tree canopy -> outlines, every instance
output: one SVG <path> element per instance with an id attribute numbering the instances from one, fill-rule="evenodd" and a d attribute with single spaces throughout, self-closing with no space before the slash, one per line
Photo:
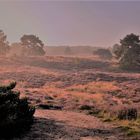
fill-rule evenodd
<path id="1" fill-rule="evenodd" d="M 44 45 L 43 42 L 39 39 L 40 38 L 34 35 L 23 35 L 20 40 L 21 40 L 21 44 L 25 47 L 26 47 L 26 51 L 28 51 L 26 53 L 30 55 L 44 55 L 45 53 L 44 48 L 43 50 Z"/>
<path id="2" fill-rule="evenodd" d="M 140 43 L 139 36 L 132 33 L 127 35 L 122 39 L 120 41 L 120 46 L 119 44 L 115 44 L 113 47 L 113 53 L 115 54 L 116 58 L 120 59 L 119 60 L 120 67 L 126 69 L 140 69 Z"/>

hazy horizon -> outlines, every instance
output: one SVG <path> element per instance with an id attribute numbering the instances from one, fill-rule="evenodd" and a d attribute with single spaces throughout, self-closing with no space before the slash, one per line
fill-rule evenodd
<path id="1" fill-rule="evenodd" d="M 18 1 L 0 1 L 0 17 L 1 21 L 0 25 L 0 29 L 2 29 L 8 37 L 8 41 L 11 43 L 14 42 L 18 42 L 20 38 L 23 34 L 34 34 L 40 37 L 40 39 L 44 41 L 48 46 L 57 46 L 66 45 L 75 46 L 80 45 L 85 46 L 83 45 L 95 46 L 108 47 L 118 42 L 120 38 L 121 38 L 127 34 L 132 33 L 140 34 L 140 21 L 139 17 L 140 9 L 140 1 L 135 2 L 125 1 L 126 2 L 118 1 L 99 2 L 91 1 L 74 1 L 70 2 L 62 1 Z"/>

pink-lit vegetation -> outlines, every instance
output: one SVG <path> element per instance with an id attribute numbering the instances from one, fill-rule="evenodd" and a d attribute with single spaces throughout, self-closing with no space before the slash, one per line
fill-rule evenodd
<path id="1" fill-rule="evenodd" d="M 79 57 L 49 56 L 37 57 L 33 57 L 27 57 L 23 58 L 17 57 L 1 57 L 0 60 L 1 64 L 0 71 L 0 81 L 4 84 L 8 83 L 12 80 L 17 81 L 17 89 L 21 91 L 21 97 L 28 97 L 30 102 L 38 108 L 35 116 L 40 117 L 44 117 L 48 119 L 61 120 L 67 121 L 74 127 L 79 124 L 81 128 L 84 127 L 82 122 L 89 120 L 90 123 L 85 126 L 90 128 L 94 127 L 94 123 L 91 122 L 93 116 L 101 119 L 100 126 L 108 125 L 101 129 L 104 129 L 108 131 L 115 131 L 109 135 L 114 135 L 114 137 L 121 138 L 128 137 L 128 139 L 139 136 L 139 107 L 140 105 L 139 98 L 140 88 L 139 90 L 140 78 L 140 73 L 133 73 L 121 72 L 123 71 L 115 68 L 111 60 L 105 60 L 89 58 Z M 129 120 L 127 110 L 134 109 L 137 114 L 136 116 Z M 75 121 L 81 113 L 85 115 L 82 119 L 76 122 Z M 68 112 L 72 112 L 69 114 L 69 113 L 63 118 L 63 113 Z M 127 115 L 122 119 L 119 115 L 124 112 L 123 116 Z M 73 119 L 68 115 L 72 115 L 77 115 Z M 45 120 L 41 120 L 37 123 L 45 123 Z M 29 135 L 34 135 L 34 128 Z M 110 137 L 103 134 L 100 134 L 104 137 Z M 44 136 L 47 136 L 46 132 L 48 129 L 44 132 Z M 38 132 L 38 137 L 40 137 L 40 132 Z M 52 110 L 52 112 L 43 109 Z M 32 128 L 36 127 L 35 123 Z M 123 130 L 120 134 L 120 129 Z M 80 113 L 80 114 L 73 113 L 75 112 Z M 48 125 L 49 128 L 53 126 Z M 68 128 L 70 134 L 70 128 Z M 115 126 L 112 125 L 115 123 Z"/>

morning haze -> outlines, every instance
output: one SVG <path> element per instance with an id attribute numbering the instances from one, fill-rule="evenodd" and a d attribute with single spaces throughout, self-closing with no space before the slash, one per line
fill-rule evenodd
<path id="1" fill-rule="evenodd" d="M 27 0 L 0 0 L 0 140 L 140 140 L 140 36 L 140 2 L 120 1 L 85 1 L 67 1 Z"/>
<path id="2" fill-rule="evenodd" d="M 124 2 L 118 1 L 101 2 L 91 1 L 83 2 L 77 1 L 69 2 L 71 1 L 66 2 L 62 1 L 55 2 L 47 1 L 19 1 L 21 2 L 16 1 L 6 2 L 2 1 L 0 4 L 0 17 L 1 21 L 0 26 L 8 36 L 8 40 L 11 42 L 17 42 L 22 35 L 23 34 L 35 34 L 39 36 L 44 42 L 50 46 L 55 45 L 85 45 L 98 46 L 102 46 L 106 47 L 111 46 L 126 34 L 133 32 L 139 35 L 140 31 L 139 24 L 140 26 L 140 20 L 138 15 L 140 12 L 140 2 Z"/>

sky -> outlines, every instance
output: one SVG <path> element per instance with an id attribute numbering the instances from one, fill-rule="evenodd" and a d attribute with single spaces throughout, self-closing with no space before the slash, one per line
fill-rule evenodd
<path id="1" fill-rule="evenodd" d="M 58 1 L 36 0 L 0 0 L 0 28 L 7 34 L 7 38 L 10 43 L 15 42 L 19 42 L 21 36 L 25 34 L 34 34 L 38 36 L 45 44 L 49 46 L 58 45 L 87 45 L 94 46 L 109 47 L 116 43 L 127 34 L 131 33 L 140 34 L 140 1 L 117 1 L 113 0 L 107 1 L 75 1 L 66 0 L 61 1 L 57 0 Z"/>

